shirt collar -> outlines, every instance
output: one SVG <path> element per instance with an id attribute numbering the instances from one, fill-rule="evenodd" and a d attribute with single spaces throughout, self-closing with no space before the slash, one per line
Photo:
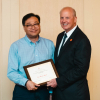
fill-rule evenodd
<path id="1" fill-rule="evenodd" d="M 27 36 L 26 34 L 25 37 L 24 37 L 27 42 L 32 43 L 33 43 Z M 41 39 L 40 35 L 38 41 L 35 42 L 38 43 Z"/>
<path id="2" fill-rule="evenodd" d="M 65 30 L 65 34 L 68 36 L 66 37 L 70 37 L 74 30 L 75 30 L 77 26 L 77 24 L 74 28 L 67 33 L 66 32 Z"/>

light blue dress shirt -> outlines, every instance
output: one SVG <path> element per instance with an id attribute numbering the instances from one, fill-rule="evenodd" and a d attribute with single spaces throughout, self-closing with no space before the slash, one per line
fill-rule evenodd
<path id="1" fill-rule="evenodd" d="M 53 59 L 54 62 L 54 52 L 55 48 L 53 42 L 50 40 L 40 37 L 39 38 L 37 42 L 35 43 L 34 43 L 26 36 L 22 38 L 12 44 L 9 51 L 8 63 L 8 67 L 7 76 L 10 80 L 17 84 L 24 86 L 25 86 L 26 81 L 28 80 L 23 68 L 23 66 L 29 65 L 32 64 L 46 60 L 51 59 Z"/>

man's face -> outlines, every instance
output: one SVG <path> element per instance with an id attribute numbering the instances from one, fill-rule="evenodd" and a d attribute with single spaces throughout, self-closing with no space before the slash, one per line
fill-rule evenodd
<path id="1" fill-rule="evenodd" d="M 60 13 L 60 23 L 62 28 L 67 32 L 68 32 L 76 26 L 76 23 L 77 19 L 74 15 L 72 10 L 68 9 L 63 9 Z"/>
<path id="2" fill-rule="evenodd" d="M 34 38 L 38 38 L 38 36 L 40 32 L 40 25 L 38 19 L 35 17 L 32 17 L 28 18 L 25 22 L 25 26 L 23 26 L 27 36 L 31 39 Z"/>

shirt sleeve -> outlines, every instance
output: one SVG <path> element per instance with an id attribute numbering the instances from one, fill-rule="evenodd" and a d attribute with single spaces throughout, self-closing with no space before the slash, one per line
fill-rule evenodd
<path id="1" fill-rule="evenodd" d="M 17 84 L 24 86 L 25 86 L 25 82 L 26 83 L 28 79 L 22 76 L 19 71 L 19 65 L 18 54 L 18 50 L 16 45 L 14 44 L 12 44 L 9 51 L 8 60 L 8 64 L 7 77 L 12 81 Z"/>

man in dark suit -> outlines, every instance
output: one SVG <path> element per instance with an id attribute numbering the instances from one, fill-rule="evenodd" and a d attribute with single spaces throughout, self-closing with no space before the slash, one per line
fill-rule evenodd
<path id="1" fill-rule="evenodd" d="M 54 100 L 90 100 L 90 96 L 88 87 L 88 83 L 86 78 L 89 67 L 91 52 L 91 46 L 89 41 L 87 37 L 79 28 L 76 24 L 77 20 L 76 13 L 74 9 L 70 7 L 64 7 L 60 12 L 60 22 L 61 26 L 65 31 L 59 34 L 57 38 L 55 53 L 55 64 L 57 71 L 59 75 L 59 78 L 53 79 L 51 81 L 47 82 L 47 86 L 50 86 L 54 88 L 53 99 Z M 64 39 L 66 35 L 66 37 L 68 38 Z"/>

